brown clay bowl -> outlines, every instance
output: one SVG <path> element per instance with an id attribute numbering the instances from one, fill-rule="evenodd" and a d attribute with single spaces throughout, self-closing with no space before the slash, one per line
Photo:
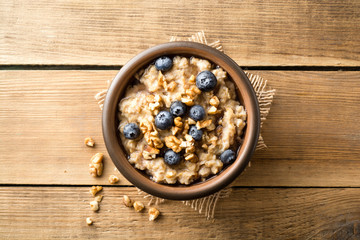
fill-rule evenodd
<path id="1" fill-rule="evenodd" d="M 229 57 L 223 53 L 213 48 L 199 43 L 187 42 L 172 42 L 155 46 L 142 52 L 129 61 L 119 72 L 114 79 L 108 91 L 104 104 L 102 120 L 102 125 L 104 140 L 109 154 L 112 160 L 124 177 L 137 187 L 146 192 L 155 196 L 167 199 L 180 200 L 188 200 L 203 197 L 214 193 L 220 190 L 232 182 L 244 169 L 247 165 L 255 149 L 259 135 L 260 127 L 260 114 L 256 95 L 247 77 L 239 66 Z M 153 182 L 147 175 L 136 169 L 128 162 L 126 153 L 122 145 L 119 135 L 118 126 L 119 122 L 117 118 L 118 106 L 119 101 L 122 97 L 129 83 L 137 71 L 149 64 L 162 55 L 172 55 L 193 56 L 206 59 L 223 68 L 228 74 L 229 78 L 236 84 L 240 101 L 247 111 L 247 125 L 244 131 L 244 140 L 238 152 L 237 159 L 229 166 L 216 175 L 204 181 L 188 185 L 170 185 Z"/>

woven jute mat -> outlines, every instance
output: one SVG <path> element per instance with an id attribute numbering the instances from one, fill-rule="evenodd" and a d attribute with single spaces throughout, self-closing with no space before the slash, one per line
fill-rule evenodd
<path id="1" fill-rule="evenodd" d="M 246 71 L 245 71 L 256 93 L 260 109 L 261 125 L 261 129 L 266 118 L 269 113 L 270 109 L 275 93 L 275 89 L 271 89 L 268 85 L 267 80 L 263 79 L 261 76 L 252 74 Z M 204 214 L 207 219 L 214 219 L 215 215 L 215 211 L 218 201 L 222 199 L 230 196 L 232 190 L 231 185 L 223 189 L 206 197 L 188 201 L 182 201 L 182 203 L 192 208 L 200 214 Z M 223 52 L 223 47 L 219 39 L 209 44 L 206 37 L 204 31 L 201 31 L 188 38 L 181 38 L 174 36 L 170 37 L 170 41 L 190 41 L 205 44 Z M 148 199 L 148 205 L 158 205 L 171 200 L 167 200 L 156 197 L 146 193 L 138 189 L 139 194 L 143 195 L 144 199 Z M 101 110 L 102 110 L 107 91 L 109 89 L 105 89 L 96 94 L 95 98 Z M 260 130 L 260 133 L 257 145 L 255 150 L 262 150 L 267 148 Z M 107 81 L 107 87 L 110 87 L 111 81 Z M 248 167 L 251 167 L 250 161 Z"/>

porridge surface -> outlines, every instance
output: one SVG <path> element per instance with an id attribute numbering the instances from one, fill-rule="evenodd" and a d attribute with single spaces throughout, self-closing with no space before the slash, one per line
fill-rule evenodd
<path id="1" fill-rule="evenodd" d="M 242 131 L 246 123 L 246 112 L 243 106 L 236 100 L 235 87 L 233 83 L 227 79 L 227 74 L 222 68 L 213 68 L 210 61 L 193 57 L 189 58 L 177 56 L 172 59 L 173 65 L 169 71 L 158 71 L 154 64 L 149 65 L 146 69 L 135 76 L 141 82 L 128 87 L 124 97 L 119 104 L 119 117 L 120 123 L 119 128 L 122 142 L 129 156 L 129 161 L 135 168 L 146 171 L 153 181 L 171 184 L 179 183 L 184 184 L 189 184 L 198 179 L 204 180 L 209 176 L 218 173 L 224 165 L 218 156 L 229 148 L 236 151 L 241 141 Z M 192 105 L 200 105 L 205 109 L 206 115 L 204 119 L 196 122 L 187 114 L 182 117 L 174 117 L 173 126 L 167 130 L 161 130 L 155 126 L 155 117 L 161 110 L 169 111 L 170 105 L 176 101 L 180 101 L 187 105 L 188 110 Z M 203 92 L 197 88 L 195 79 L 198 74 L 206 70 L 210 71 L 216 76 L 217 84 L 214 90 L 207 92 Z M 139 126 L 141 133 L 139 137 L 133 140 L 125 138 L 123 130 L 128 123 L 135 123 Z M 177 165 L 170 165 L 164 162 L 164 149 L 171 149 L 183 157 Z M 188 133 L 190 126 L 194 125 L 203 132 L 201 140 L 195 141 Z"/>

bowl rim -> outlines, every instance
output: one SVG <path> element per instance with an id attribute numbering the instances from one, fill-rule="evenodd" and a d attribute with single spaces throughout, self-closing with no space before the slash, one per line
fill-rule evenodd
<path id="1" fill-rule="evenodd" d="M 256 94 L 248 78 L 241 68 L 230 57 L 219 51 L 209 46 L 200 43 L 180 41 L 176 41 L 157 45 L 145 50 L 137 55 L 122 67 L 113 80 L 109 88 L 103 105 L 102 124 L 103 138 L 110 157 L 123 176 L 135 186 L 144 191 L 152 195 L 162 198 L 176 200 L 189 200 L 203 197 L 215 193 L 231 183 L 241 174 L 247 165 L 256 147 L 260 131 L 260 112 Z M 189 55 L 209 60 L 223 68 L 231 77 L 242 97 L 244 106 L 247 112 L 247 126 L 245 136 L 236 160 L 224 170 L 212 177 L 201 183 L 181 186 L 167 185 L 155 182 L 141 173 L 133 166 L 128 161 L 125 153 L 117 135 L 118 127 L 115 125 L 117 116 L 118 107 L 118 103 L 131 80 L 136 72 L 162 55 Z"/>

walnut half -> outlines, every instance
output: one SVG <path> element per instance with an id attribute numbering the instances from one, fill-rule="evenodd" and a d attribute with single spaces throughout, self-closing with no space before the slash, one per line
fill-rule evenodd
<path id="1" fill-rule="evenodd" d="M 165 145 L 169 148 L 170 148 L 175 152 L 177 153 L 181 151 L 183 149 L 180 146 L 181 142 L 182 141 L 174 136 L 168 136 L 164 138 L 165 142 Z"/>
<path id="2" fill-rule="evenodd" d="M 103 154 L 101 153 L 97 153 L 90 159 L 91 163 L 89 165 L 89 169 L 90 175 L 94 176 L 92 177 L 97 177 L 102 175 L 103 169 Z"/>

